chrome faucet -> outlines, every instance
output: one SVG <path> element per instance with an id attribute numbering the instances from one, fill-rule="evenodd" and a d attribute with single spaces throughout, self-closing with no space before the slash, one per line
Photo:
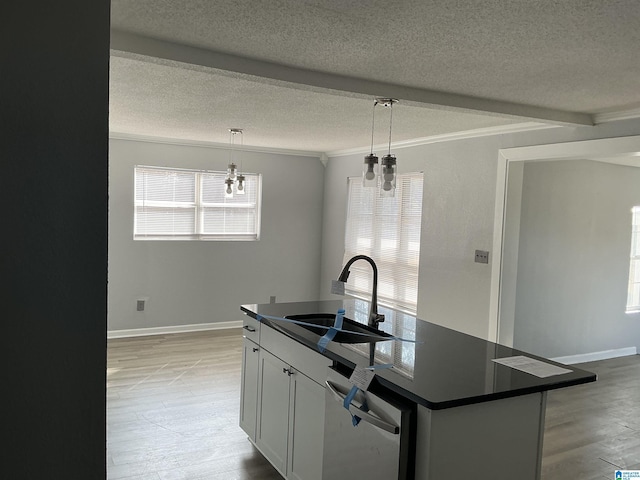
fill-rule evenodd
<path id="1" fill-rule="evenodd" d="M 384 315 L 378 313 L 377 298 L 377 292 L 378 272 L 377 267 L 372 258 L 364 255 L 356 255 L 347 261 L 338 279 L 332 282 L 331 293 L 342 295 L 344 295 L 344 286 L 350 273 L 349 268 L 356 260 L 365 260 L 372 266 L 373 272 L 373 288 L 368 320 L 368 325 L 377 329 L 380 322 L 384 322 Z"/>

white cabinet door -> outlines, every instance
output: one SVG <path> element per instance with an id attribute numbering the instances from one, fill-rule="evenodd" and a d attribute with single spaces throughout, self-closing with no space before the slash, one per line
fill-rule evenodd
<path id="1" fill-rule="evenodd" d="M 255 442 L 256 436 L 256 426 L 257 408 L 258 386 L 259 354 L 259 348 L 257 344 L 245 337 L 243 341 L 242 371 L 241 386 L 240 418 L 239 421 L 240 426 L 247 434 L 252 441 Z"/>
<path id="2" fill-rule="evenodd" d="M 256 442 L 257 446 L 263 454 L 282 475 L 286 477 L 286 465 L 289 427 L 289 402 L 290 370 L 288 365 L 262 348 L 260 352 L 259 385 Z"/>
<path id="3" fill-rule="evenodd" d="M 331 360 L 271 329 L 262 329 L 259 347 L 246 337 L 244 344 L 240 424 L 260 451 L 287 480 L 322 480 L 322 473 L 325 397 L 324 387 L 318 383 L 326 378 L 326 369 Z M 257 397 L 251 397 L 252 384 L 257 388 Z M 258 358 L 255 371 L 251 371 L 256 354 Z M 254 436 L 250 433 L 253 420 Z M 256 413 L 252 420 L 252 409 Z"/>
<path id="4" fill-rule="evenodd" d="M 295 372 L 291 377 L 289 453 L 288 458 L 288 478 L 296 480 L 322 480 L 322 473 L 324 428 L 325 392 L 324 388 L 299 372 Z"/>

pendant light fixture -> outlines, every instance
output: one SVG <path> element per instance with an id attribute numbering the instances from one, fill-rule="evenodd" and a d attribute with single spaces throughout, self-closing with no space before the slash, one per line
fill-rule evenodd
<path id="1" fill-rule="evenodd" d="M 227 173 L 224 184 L 225 192 L 225 198 L 233 198 L 234 190 L 234 184 L 235 186 L 235 193 L 239 195 L 245 195 L 246 187 L 245 177 L 242 173 L 242 163 L 240 160 L 240 169 L 238 170 L 234 157 L 235 155 L 236 136 L 240 134 L 241 140 L 241 144 L 243 144 L 243 130 L 238 128 L 229 128 L 230 141 L 230 157 L 227 169 Z"/>
<path id="2" fill-rule="evenodd" d="M 395 99 L 381 99 L 384 106 L 390 109 L 389 135 L 388 146 L 388 153 L 382 159 L 381 189 L 380 193 L 382 197 L 395 197 L 396 181 L 396 157 L 390 153 L 393 113 L 393 104 L 398 101 Z"/>
<path id="3" fill-rule="evenodd" d="M 371 153 L 364 157 L 363 174 L 363 187 L 375 187 L 380 183 L 380 197 L 391 197 L 395 196 L 396 180 L 396 157 L 390 153 L 393 112 L 393 104 L 398 102 L 398 99 L 386 98 L 376 98 L 374 101 L 372 117 Z M 379 104 L 390 109 L 388 152 L 382 159 L 381 163 L 382 167 L 382 171 L 378 179 L 378 157 L 373 153 L 375 118 L 375 107 Z"/>
<path id="4" fill-rule="evenodd" d="M 369 154 L 364 157 L 363 174 L 363 187 L 375 187 L 377 184 L 378 162 L 378 157 L 373 152 L 374 131 L 375 123 L 375 108 L 378 102 L 374 100 L 372 115 L 371 149 Z"/>

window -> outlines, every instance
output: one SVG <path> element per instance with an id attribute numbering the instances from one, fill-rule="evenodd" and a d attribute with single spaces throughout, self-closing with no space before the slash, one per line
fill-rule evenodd
<path id="1" fill-rule="evenodd" d="M 134 173 L 135 185 L 134 240 L 258 240 L 260 227 L 261 174 L 246 174 L 246 194 L 225 199 L 224 190 L 225 172 L 220 172 L 137 166 Z"/>
<path id="2" fill-rule="evenodd" d="M 376 188 L 364 188 L 360 177 L 348 178 L 348 210 L 346 224 L 344 264 L 353 256 L 361 254 L 369 256 L 376 262 L 378 269 L 378 300 L 380 304 L 396 308 L 415 315 L 417 310 L 418 276 L 423 187 L 423 173 L 398 175 L 395 197 L 381 198 Z M 349 280 L 346 286 L 346 293 L 370 301 L 373 275 L 369 264 L 359 261 L 352 265 Z"/>
<path id="3" fill-rule="evenodd" d="M 632 232 L 630 260 L 630 270 L 628 292 L 626 313 L 635 313 L 640 312 L 640 206 L 636 206 L 632 208 Z"/>
<path id="4" fill-rule="evenodd" d="M 415 341 L 416 335 L 416 321 L 415 314 L 412 316 L 380 306 L 378 312 L 385 315 L 385 322 L 379 323 L 379 329 L 389 334 L 410 341 L 384 341 L 375 343 L 375 358 L 382 363 L 393 363 L 395 371 L 413 378 L 415 363 L 415 344 L 411 340 Z M 366 324 L 368 320 L 368 303 L 356 299 L 355 304 L 354 320 Z M 357 344 L 343 344 L 344 347 L 357 351 L 364 355 L 368 356 L 370 352 L 370 345 L 365 343 Z"/>

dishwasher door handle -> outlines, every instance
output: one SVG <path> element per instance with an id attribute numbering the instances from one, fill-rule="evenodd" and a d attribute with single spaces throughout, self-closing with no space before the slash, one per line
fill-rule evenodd
<path id="1" fill-rule="evenodd" d="M 349 404 L 349 413 L 358 417 L 363 421 L 371 424 L 383 430 L 392 434 L 399 434 L 400 428 L 397 426 L 384 421 L 377 416 L 371 414 L 352 404 Z M 343 403 L 346 397 L 346 395 L 338 391 L 334 385 L 328 379 L 324 382 L 329 390 L 338 402 Z"/>

